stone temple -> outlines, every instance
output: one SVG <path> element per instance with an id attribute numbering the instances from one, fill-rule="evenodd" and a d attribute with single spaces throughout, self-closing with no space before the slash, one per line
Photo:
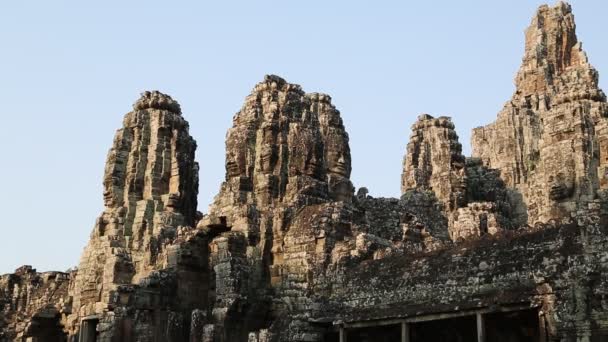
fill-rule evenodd
<path id="1" fill-rule="evenodd" d="M 355 189 L 350 180 L 351 160 L 348 135 L 340 113 L 328 95 L 307 92 L 277 76 L 267 76 L 251 90 L 226 136 L 226 177 L 206 215 L 197 211 L 198 165 L 195 159 L 196 145 L 180 105 L 169 96 L 156 91 L 142 93 L 116 134 L 107 158 L 103 183 L 105 208 L 97 220 L 75 271 L 39 273 L 28 265 L 0 277 L 0 341 L 99 342 L 129 341 L 252 342 L 378 341 L 501 342 L 593 342 L 608 341 L 608 103 L 598 84 L 598 72 L 590 65 L 575 32 L 574 18 L 568 3 L 540 7 L 525 34 L 525 55 L 515 79 L 516 89 L 493 123 L 475 129 L 472 136 L 473 155 L 465 158 L 451 118 L 421 115 L 413 126 L 403 163 L 401 198 L 372 198 L 366 188 Z"/>

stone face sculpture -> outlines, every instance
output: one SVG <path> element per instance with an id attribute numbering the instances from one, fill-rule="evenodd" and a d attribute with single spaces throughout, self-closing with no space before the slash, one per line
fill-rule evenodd
<path id="1" fill-rule="evenodd" d="M 327 181 L 329 185 L 329 194 L 332 199 L 342 201 L 350 201 L 354 191 L 350 178 L 352 168 L 348 134 L 346 132 L 339 112 L 331 103 L 331 96 L 323 94 L 313 93 L 308 96 L 312 100 L 311 107 L 311 111 L 318 113 L 321 132 L 324 142 L 324 155 L 326 164 L 327 176 Z"/>
<path id="2" fill-rule="evenodd" d="M 0 277 L 0 341 L 99 342 L 120 341 L 305 342 L 338 340 L 345 331 L 356 339 L 397 340 L 408 321 L 424 322 L 441 317 L 464 317 L 469 323 L 486 319 L 488 340 L 523 340 L 518 334 L 545 341 L 599 341 L 606 337 L 608 304 L 608 134 L 606 98 L 597 85 L 597 73 L 588 63 L 574 32 L 574 22 L 569 5 L 561 3 L 553 7 L 541 6 L 526 34 L 526 54 L 516 80 L 517 90 L 492 124 L 473 131 L 474 158 L 465 158 L 451 118 L 421 115 L 413 126 L 404 160 L 400 198 L 374 198 L 366 187 L 353 189 L 349 138 L 340 114 L 327 94 L 305 93 L 301 87 L 269 74 L 253 90 L 235 116 L 226 138 L 225 179 L 207 214 L 197 213 L 198 166 L 195 160 L 195 144 L 177 101 L 157 91 L 145 92 L 124 119 L 109 151 L 103 180 L 105 209 L 98 219 L 76 271 L 39 273 L 27 265 Z M 448 324 L 444 330 L 464 341 L 454 327 Z M 442 320 L 429 323 L 431 327 L 441 326 Z"/>
<path id="3" fill-rule="evenodd" d="M 218 201 L 225 200 L 223 193 L 240 194 L 228 200 L 235 204 L 250 202 L 259 199 L 262 204 L 266 205 L 285 200 L 295 200 L 294 196 L 304 189 L 312 195 L 323 197 L 327 191 L 325 183 L 324 145 L 321 136 L 318 113 L 310 111 L 311 103 L 299 86 L 289 84 L 277 76 L 267 76 L 265 81 L 257 85 L 252 94 L 247 98 L 244 106 L 234 119 L 234 125 L 227 134 L 226 147 L 226 163 L 227 177 L 218 196 Z"/>
<path id="4" fill-rule="evenodd" d="M 227 216 L 234 230 L 248 231 L 247 226 L 254 223 L 242 223 L 237 219 L 231 219 L 240 208 L 255 205 L 257 211 L 264 211 L 265 207 L 281 203 L 288 204 L 321 203 L 333 199 L 351 199 L 354 190 L 349 180 L 351 168 L 348 138 L 338 112 L 332 104 L 329 96 L 315 93 L 306 95 L 299 86 L 288 83 L 277 76 L 267 76 L 247 98 L 243 107 L 234 117 L 234 124 L 227 134 L 226 145 L 226 179 L 210 210 L 210 216 Z"/>

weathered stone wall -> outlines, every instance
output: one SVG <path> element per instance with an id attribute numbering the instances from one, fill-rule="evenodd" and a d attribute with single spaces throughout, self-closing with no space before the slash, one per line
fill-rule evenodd
<path id="1" fill-rule="evenodd" d="M 74 273 L 50 272 L 39 273 L 30 266 L 22 266 L 13 273 L 0 276 L 0 341 L 24 340 L 29 337 L 51 342 L 60 341 L 65 337 L 64 327 L 66 315 L 71 311 L 71 300 L 68 294 L 68 288 Z"/>
<path id="2" fill-rule="evenodd" d="M 450 118 L 422 115 L 414 125 L 404 160 L 401 198 L 372 198 L 365 187 L 353 194 L 349 140 L 341 116 L 328 95 L 304 92 L 301 87 L 272 74 L 256 85 L 235 117 L 226 139 L 226 177 L 207 215 L 197 213 L 198 166 L 194 159 L 196 146 L 177 102 L 161 92 L 145 92 L 127 114 L 109 152 L 104 177 L 104 210 L 98 219 L 76 271 L 40 273 L 26 267 L 0 278 L 0 341 L 31 339 L 74 342 L 89 336 L 97 341 L 195 341 L 218 342 L 322 341 L 335 325 L 445 313 L 515 304 L 541 308 L 543 324 L 552 340 L 586 342 L 608 336 L 608 265 L 608 165 L 608 111 L 605 97 L 597 85 L 597 73 L 589 64 L 576 37 L 570 6 L 561 2 L 553 7 L 541 6 L 526 34 L 526 54 L 516 80 L 517 90 L 494 124 L 474 130 L 474 158 L 465 158 Z"/>
<path id="3" fill-rule="evenodd" d="M 521 304 L 537 306 L 542 310 L 551 337 L 563 341 L 592 336 L 608 336 L 608 306 L 606 300 L 608 281 L 607 267 L 601 260 L 608 258 L 608 240 L 605 229 L 591 226 L 581 227 L 574 225 L 544 227 L 538 231 L 513 233 L 487 238 L 471 243 L 440 251 L 431 255 L 404 256 L 361 263 L 356 267 L 345 267 L 336 276 L 332 294 L 333 310 L 328 312 L 339 314 L 330 316 L 333 321 L 353 322 L 412 317 L 427 314 L 447 313 L 510 304 Z M 318 316 L 315 321 L 323 321 L 324 316 Z"/>

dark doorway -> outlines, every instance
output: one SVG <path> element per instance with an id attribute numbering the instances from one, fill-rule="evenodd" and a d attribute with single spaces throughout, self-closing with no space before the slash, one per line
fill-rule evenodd
<path id="1" fill-rule="evenodd" d="M 527 310 L 523 311 L 518 311 L 502 313 L 493 313 L 485 315 L 485 323 L 487 340 L 494 342 L 535 342 L 539 341 L 540 334 L 539 325 L 539 319 L 537 310 Z"/>
<path id="2" fill-rule="evenodd" d="M 347 342 L 393 342 L 401 340 L 401 325 L 387 325 L 385 326 L 379 326 L 355 329 L 347 329 Z"/>
<path id="3" fill-rule="evenodd" d="M 329 331 L 331 332 L 327 332 L 324 336 L 323 342 L 339 342 L 339 333 L 337 332 Z"/>
<path id="4" fill-rule="evenodd" d="M 608 334 L 603 334 L 599 335 L 592 335 L 591 338 L 591 342 L 608 342 Z"/>
<path id="5" fill-rule="evenodd" d="M 477 333 L 476 316 L 466 316 L 464 317 L 429 321 L 411 324 L 410 328 L 411 334 L 411 342 L 427 342 L 431 341 L 436 342 L 466 342 L 477 341 Z M 490 338 L 488 341 L 497 342 L 491 339 Z"/>
<path id="6" fill-rule="evenodd" d="M 79 342 L 96 342 L 97 338 L 97 327 L 99 320 L 97 319 L 86 319 L 81 322 L 81 326 L 79 334 Z"/>
<path id="7" fill-rule="evenodd" d="M 28 336 L 34 342 L 63 342 L 67 341 L 67 334 L 63 331 L 63 327 L 60 322 L 60 316 L 58 315 L 55 317 L 33 317 L 32 322 Z"/>

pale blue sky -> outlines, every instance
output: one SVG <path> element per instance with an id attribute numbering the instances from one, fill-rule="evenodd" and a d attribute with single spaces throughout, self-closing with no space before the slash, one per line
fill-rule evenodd
<path id="1" fill-rule="evenodd" d="M 357 187 L 367 186 L 372 196 L 398 196 L 402 159 L 413 119 L 422 112 L 453 117 L 467 154 L 471 128 L 491 122 L 513 92 L 513 78 L 522 58 L 524 31 L 541 0 L 486 1 L 209 1 L 95 1 L 55 1 L 3 1 L 0 5 L 0 104 L 2 156 L 0 160 L 0 273 L 12 272 L 18 265 L 31 264 L 40 270 L 63 270 L 76 265 L 102 206 L 102 176 L 105 159 L 115 131 L 141 91 L 156 88 L 178 99 L 198 145 L 197 159 L 201 164 L 199 209 L 205 213 L 224 176 L 224 138 L 233 116 L 250 90 L 265 74 L 274 73 L 302 86 L 306 92 L 328 92 L 341 112 L 350 136 L 353 161 L 353 181 Z M 601 76 L 608 74 L 608 55 L 606 19 L 608 1 L 572 0 L 580 40 Z"/>

